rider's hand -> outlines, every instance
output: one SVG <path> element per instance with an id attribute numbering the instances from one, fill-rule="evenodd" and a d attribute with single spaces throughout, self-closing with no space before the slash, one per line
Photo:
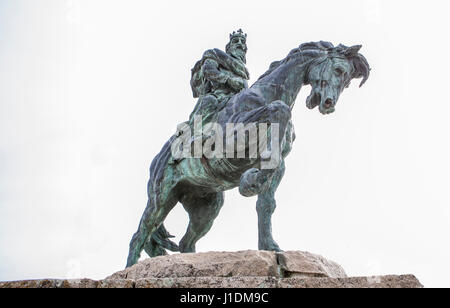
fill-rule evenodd
<path id="1" fill-rule="evenodd" d="M 235 77 L 233 77 L 228 79 L 228 83 L 234 90 L 239 91 L 245 88 L 245 84 L 243 79 Z"/>

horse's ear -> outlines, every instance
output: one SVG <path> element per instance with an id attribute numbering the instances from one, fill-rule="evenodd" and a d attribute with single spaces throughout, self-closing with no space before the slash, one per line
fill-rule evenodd
<path id="1" fill-rule="evenodd" d="M 360 87 L 362 87 L 368 79 L 370 75 L 371 68 L 366 59 L 363 55 L 359 54 L 357 56 L 353 58 L 353 63 L 355 70 L 354 74 L 354 78 L 358 78 L 362 77 L 363 79 L 360 84 Z"/>
<path id="2" fill-rule="evenodd" d="M 362 45 L 355 45 L 351 47 L 349 47 L 343 51 L 344 55 L 352 62 L 354 69 L 352 76 L 352 78 L 360 78 L 362 77 L 363 79 L 360 84 L 360 87 L 362 87 L 368 79 L 370 74 L 371 69 L 367 61 L 363 55 L 359 54 L 360 49 L 361 51 Z"/>
<path id="3" fill-rule="evenodd" d="M 360 50 L 362 47 L 362 45 L 356 45 L 351 47 L 350 47 L 344 52 L 345 56 L 353 56 L 357 55 Z"/>

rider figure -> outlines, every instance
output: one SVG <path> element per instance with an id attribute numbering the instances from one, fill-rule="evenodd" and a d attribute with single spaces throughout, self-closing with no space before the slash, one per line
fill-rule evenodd
<path id="1" fill-rule="evenodd" d="M 218 49 L 207 50 L 203 55 L 202 59 L 198 61 L 192 70 L 191 86 L 194 98 L 199 98 L 194 110 L 191 114 L 189 120 L 190 127 L 194 126 L 194 117 L 198 116 L 202 116 L 202 125 L 209 123 L 216 122 L 218 113 L 226 104 L 231 97 L 248 87 L 249 73 L 245 66 L 247 49 L 246 40 L 247 35 L 240 29 L 230 35 L 230 40 L 226 47 L 226 53 Z"/>

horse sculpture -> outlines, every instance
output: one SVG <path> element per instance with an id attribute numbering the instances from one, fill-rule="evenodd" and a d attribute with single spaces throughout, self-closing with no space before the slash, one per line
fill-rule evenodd
<path id="1" fill-rule="evenodd" d="M 284 174 L 285 168 L 284 159 L 289 153 L 295 137 L 291 120 L 291 111 L 302 85 L 311 85 L 312 90 L 305 104 L 310 109 L 317 107 L 322 114 L 329 114 L 335 111 L 335 107 L 341 93 L 354 78 L 363 78 L 360 87 L 367 81 L 370 73 L 370 67 L 364 56 L 359 53 L 361 46 L 348 47 L 341 45 L 334 47 L 332 43 L 322 41 L 303 44 L 298 48 L 292 50 L 283 60 L 272 63 L 268 71 L 260 77 L 256 83 L 232 97 L 218 115 L 218 124 L 224 128 L 229 123 L 263 123 L 278 130 L 279 138 L 278 144 L 268 143 L 269 152 L 280 146 L 280 158 L 274 167 L 269 169 L 260 168 L 262 163 L 268 157 L 248 158 L 188 158 L 175 161 L 172 156 L 172 147 L 178 135 L 172 136 L 152 162 L 150 169 L 150 179 L 148 185 L 148 202 L 138 228 L 130 243 L 127 267 L 137 263 L 143 249 L 151 257 L 167 254 L 167 250 L 185 253 L 195 252 L 195 243 L 209 231 L 224 202 L 224 191 L 238 187 L 241 194 L 246 197 L 258 195 L 257 207 L 258 221 L 258 250 L 281 251 L 272 236 L 271 218 L 276 206 L 274 195 Z M 187 231 L 178 246 L 170 240 L 171 236 L 164 227 L 163 221 L 179 201 L 188 213 L 190 219 Z"/>

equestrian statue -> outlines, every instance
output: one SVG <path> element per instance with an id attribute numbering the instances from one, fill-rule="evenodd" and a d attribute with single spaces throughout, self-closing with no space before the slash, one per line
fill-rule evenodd
<path id="1" fill-rule="evenodd" d="M 302 44 L 291 51 L 284 59 L 272 63 L 269 68 L 252 86 L 248 87 L 249 74 L 246 67 L 247 35 L 240 30 L 231 34 L 225 52 L 219 49 L 207 50 L 192 69 L 191 82 L 194 97 L 199 99 L 188 121 L 179 126 L 178 130 L 166 143 L 151 163 L 148 187 L 148 201 L 137 230 L 130 242 L 127 268 L 137 263 L 143 250 L 151 257 L 165 255 L 169 251 L 193 254 L 197 242 L 210 230 L 224 203 L 224 192 L 236 188 L 245 197 L 258 196 L 256 208 L 258 217 L 258 250 L 281 251 L 272 234 L 271 218 L 276 206 L 275 193 L 283 177 L 285 170 L 284 160 L 291 150 L 295 137 L 291 116 L 296 99 L 303 85 L 310 85 L 312 89 L 305 105 L 310 109 L 317 108 L 324 115 L 334 112 L 341 93 L 349 86 L 352 79 L 362 78 L 360 87 L 369 79 L 370 67 L 365 57 L 360 53 L 361 45 L 348 47 L 341 44 L 335 47 L 332 43 L 323 41 Z M 189 222 L 186 233 L 178 244 L 173 242 L 163 223 L 168 214 L 180 202 L 189 215 Z M 239 145 L 239 135 L 244 136 L 244 145 Z M 241 128 L 247 129 L 247 134 L 240 134 Z"/>

